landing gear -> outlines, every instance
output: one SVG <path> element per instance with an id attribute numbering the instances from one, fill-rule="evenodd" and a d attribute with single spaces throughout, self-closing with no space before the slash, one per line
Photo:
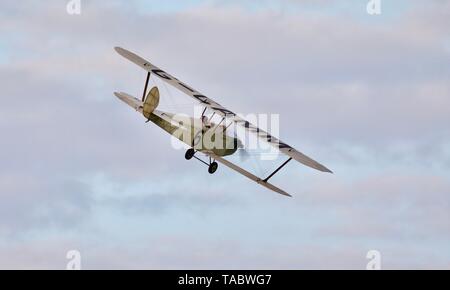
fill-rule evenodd
<path id="1" fill-rule="evenodd" d="M 210 174 L 214 174 L 218 168 L 218 163 L 216 162 L 212 162 L 209 166 L 208 171 Z"/>
<path id="2" fill-rule="evenodd" d="M 212 160 L 210 156 L 209 161 L 209 163 L 203 160 L 196 156 L 195 155 L 196 151 L 192 148 L 190 149 L 188 149 L 185 154 L 185 158 L 186 160 L 190 160 L 193 158 L 197 159 L 198 160 L 208 166 L 208 171 L 210 174 L 214 174 L 217 171 L 218 167 L 218 163 Z"/>
<path id="3" fill-rule="evenodd" d="M 185 154 L 186 161 L 187 160 L 189 160 L 193 158 L 195 154 L 196 153 L 194 149 L 191 148 L 190 150 L 189 148 Z"/>

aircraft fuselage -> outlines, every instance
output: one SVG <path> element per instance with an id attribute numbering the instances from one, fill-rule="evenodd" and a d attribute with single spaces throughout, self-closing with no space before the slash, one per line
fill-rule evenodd
<path id="1" fill-rule="evenodd" d="M 226 156 L 234 154 L 237 150 L 241 141 L 238 138 L 227 135 L 224 126 L 218 126 L 214 123 L 210 123 L 209 126 L 204 126 L 201 120 L 181 115 L 156 110 L 149 116 L 148 120 L 152 122 L 176 138 L 198 151 L 203 152 L 211 152 L 219 156 Z"/>

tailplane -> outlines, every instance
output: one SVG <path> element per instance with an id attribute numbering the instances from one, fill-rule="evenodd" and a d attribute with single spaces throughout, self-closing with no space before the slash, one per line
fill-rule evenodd
<path id="1" fill-rule="evenodd" d="M 160 96 L 158 88 L 154 86 L 147 95 L 144 102 L 126 93 L 122 92 L 114 92 L 115 96 L 119 98 L 119 99 L 127 104 L 131 107 L 143 114 L 145 118 L 149 119 L 152 114 L 159 104 Z"/>
<path id="2" fill-rule="evenodd" d="M 115 92 L 114 95 L 122 101 L 127 104 L 131 107 L 138 111 L 142 113 L 143 111 L 143 102 L 140 100 L 126 93 L 122 92 Z"/>

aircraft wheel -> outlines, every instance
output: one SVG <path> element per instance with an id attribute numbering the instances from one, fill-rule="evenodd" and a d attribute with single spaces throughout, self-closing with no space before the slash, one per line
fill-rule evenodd
<path id="1" fill-rule="evenodd" d="M 212 162 L 214 163 L 211 163 L 208 169 L 208 171 L 210 174 L 214 174 L 218 168 L 218 163 L 216 162 Z"/>
<path id="2" fill-rule="evenodd" d="M 192 159 L 195 154 L 195 150 L 191 148 L 190 150 L 189 148 L 185 154 L 186 161 L 187 160 L 188 160 Z"/>

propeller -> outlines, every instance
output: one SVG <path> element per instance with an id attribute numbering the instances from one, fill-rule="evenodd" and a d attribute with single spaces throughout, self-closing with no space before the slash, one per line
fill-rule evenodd
<path id="1" fill-rule="evenodd" d="M 248 160 L 250 156 L 249 152 L 244 148 L 239 148 L 238 151 L 238 155 L 241 162 L 244 162 Z"/>
<path id="2" fill-rule="evenodd" d="M 241 162 L 243 162 L 247 161 L 250 156 L 249 152 L 246 150 L 242 142 L 237 137 L 235 133 L 236 146 L 237 148 L 237 153 Z"/>

